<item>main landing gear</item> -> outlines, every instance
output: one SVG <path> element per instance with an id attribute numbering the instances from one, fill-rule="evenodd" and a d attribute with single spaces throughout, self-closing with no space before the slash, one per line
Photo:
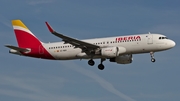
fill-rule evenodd
<path id="1" fill-rule="evenodd" d="M 91 58 L 88 62 L 88 63 L 90 66 L 94 66 L 95 63 Z"/>
<path id="2" fill-rule="evenodd" d="M 105 68 L 103 64 L 102 65 L 103 61 L 107 60 L 105 59 L 101 59 L 101 63 L 98 65 L 98 69 L 103 70 Z M 93 59 L 90 59 L 88 62 L 88 63 L 90 66 L 94 66 L 95 62 L 94 63 Z"/>
<path id="3" fill-rule="evenodd" d="M 101 63 L 106 60 L 101 58 L 101 62 L 98 66 L 98 69 L 103 70 L 105 68 L 103 64 Z"/>
<path id="4" fill-rule="evenodd" d="M 156 61 L 154 57 L 154 52 L 150 52 L 151 58 L 151 62 L 155 62 Z"/>

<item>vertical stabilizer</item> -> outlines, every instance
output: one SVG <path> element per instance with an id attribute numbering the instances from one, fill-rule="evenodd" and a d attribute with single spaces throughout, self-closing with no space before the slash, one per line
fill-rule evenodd
<path id="1" fill-rule="evenodd" d="M 24 48 L 30 48 L 39 47 L 40 44 L 41 46 L 41 41 L 26 27 L 21 20 L 12 20 L 12 23 L 15 34 L 17 41 L 19 47 Z"/>

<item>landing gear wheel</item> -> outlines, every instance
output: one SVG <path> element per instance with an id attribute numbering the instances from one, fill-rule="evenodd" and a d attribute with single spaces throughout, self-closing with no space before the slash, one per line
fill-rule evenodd
<path id="1" fill-rule="evenodd" d="M 88 62 L 88 63 L 90 66 L 94 66 L 95 63 L 91 58 Z"/>
<path id="2" fill-rule="evenodd" d="M 98 66 L 98 69 L 103 70 L 105 68 L 103 64 L 102 65 L 103 61 L 107 60 L 105 58 L 101 58 L 101 62 Z"/>
<path id="3" fill-rule="evenodd" d="M 154 57 L 154 52 L 150 52 L 151 58 L 151 62 L 155 62 L 156 61 Z"/>
<path id="4" fill-rule="evenodd" d="M 101 71 L 102 70 L 105 68 L 103 64 L 99 64 L 98 67 Z"/>
<path id="5" fill-rule="evenodd" d="M 150 60 L 153 62 L 157 61 L 153 58 Z"/>

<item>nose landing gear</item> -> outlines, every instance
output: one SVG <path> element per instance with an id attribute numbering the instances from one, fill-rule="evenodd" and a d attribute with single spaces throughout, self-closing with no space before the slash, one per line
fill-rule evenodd
<path id="1" fill-rule="evenodd" d="M 155 62 L 156 61 L 154 57 L 154 52 L 150 52 L 151 58 L 151 62 Z"/>

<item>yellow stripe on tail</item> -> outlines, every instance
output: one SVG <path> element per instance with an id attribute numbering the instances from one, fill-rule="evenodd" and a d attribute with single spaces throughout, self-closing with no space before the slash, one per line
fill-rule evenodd
<path id="1" fill-rule="evenodd" d="M 29 30 L 23 23 L 21 20 L 12 20 L 12 25 L 15 26 L 19 26 L 24 28 L 28 30 Z"/>

